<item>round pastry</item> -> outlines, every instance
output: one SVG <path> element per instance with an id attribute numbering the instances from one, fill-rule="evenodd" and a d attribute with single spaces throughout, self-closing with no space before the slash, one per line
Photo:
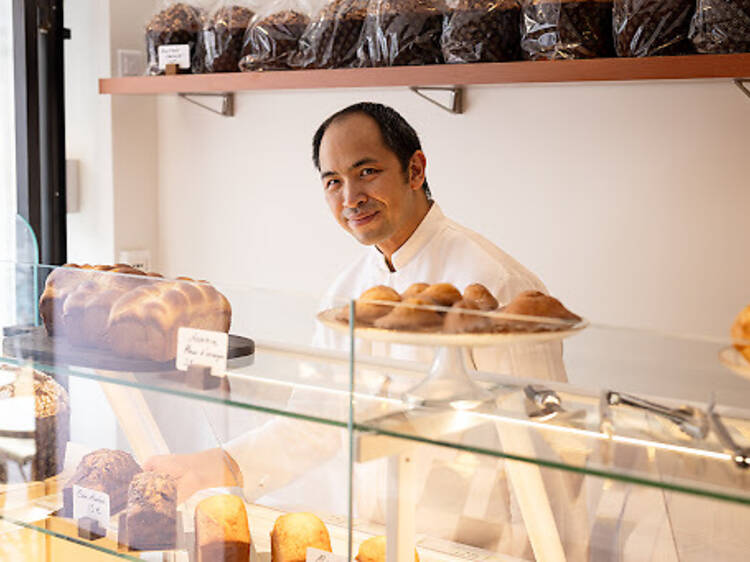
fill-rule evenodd
<path id="1" fill-rule="evenodd" d="M 386 329 L 397 329 L 410 330 L 428 328 L 440 325 L 442 322 L 442 317 L 437 311 L 420 307 L 437 305 L 434 301 L 421 296 L 407 299 L 402 302 L 394 308 L 391 312 L 375 321 L 374 325 L 379 328 Z"/>
<path id="2" fill-rule="evenodd" d="M 506 306 L 500 310 L 505 313 L 517 315 L 554 318 L 574 322 L 580 321 L 582 319 L 564 307 L 560 301 L 539 291 L 531 290 L 519 294 Z M 558 324 L 545 324 L 538 321 L 531 321 L 496 319 L 495 324 L 497 329 L 504 331 L 535 331 L 560 329 Z"/>
<path id="3" fill-rule="evenodd" d="M 744 340 L 750 343 L 750 304 L 740 312 L 732 326 L 731 331 L 731 336 L 733 340 Z M 736 349 L 742 353 L 745 358 L 750 362 L 750 344 L 745 344 L 735 343 L 734 345 Z"/>
<path id="4" fill-rule="evenodd" d="M 386 562 L 386 536 L 377 536 L 366 540 L 360 545 L 358 553 L 355 559 L 358 562 Z M 414 560 L 417 562 L 421 561 L 415 548 Z"/>
<path id="5" fill-rule="evenodd" d="M 382 301 L 401 302 L 401 297 L 398 292 L 391 288 L 383 285 L 379 285 L 365 291 L 358 299 L 355 306 L 355 320 L 362 322 L 371 323 L 377 319 L 384 316 L 392 311 L 393 307 L 389 305 L 366 301 Z"/>
<path id="6" fill-rule="evenodd" d="M 494 297 L 484 285 L 477 283 L 466 286 L 463 295 L 463 300 L 474 305 L 479 309 L 485 311 L 490 311 L 498 308 L 499 304 L 495 297 Z"/>
<path id="7" fill-rule="evenodd" d="M 460 300 L 454 304 L 445 316 L 444 331 L 451 333 L 473 333 L 490 332 L 494 329 L 492 319 L 482 314 L 477 314 L 482 311 L 478 306 L 471 302 L 464 300 Z"/>
<path id="8" fill-rule="evenodd" d="M 402 295 L 403 300 L 410 298 L 415 297 L 429 287 L 429 284 L 425 283 L 415 283 L 410 285 Z"/>
<path id="9" fill-rule="evenodd" d="M 462 299 L 462 296 L 456 287 L 449 283 L 439 283 L 437 284 L 433 284 L 422 291 L 419 295 L 422 298 L 430 299 L 440 306 L 450 307 L 456 302 Z"/>

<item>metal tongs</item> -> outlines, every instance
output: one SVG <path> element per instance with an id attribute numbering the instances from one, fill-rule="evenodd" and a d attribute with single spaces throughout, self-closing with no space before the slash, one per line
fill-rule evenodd
<path id="1" fill-rule="evenodd" d="M 563 419 L 570 420 L 584 416 L 585 410 L 578 410 L 569 412 L 562 407 L 562 402 L 558 394 L 554 391 L 542 386 L 528 385 L 524 387 L 524 393 L 533 406 L 533 408 L 527 408 L 528 417 L 536 421 L 548 421 L 554 418 L 561 420 Z"/>
<path id="2" fill-rule="evenodd" d="M 634 396 L 614 391 L 605 391 L 602 395 L 602 400 L 600 404 L 602 431 L 611 432 L 612 422 L 608 406 L 624 405 L 643 410 L 664 418 L 672 422 L 684 433 L 694 439 L 704 439 L 708 433 L 709 427 L 705 414 L 701 411 L 690 406 L 682 406 L 678 408 L 672 408 Z"/>
<path id="3" fill-rule="evenodd" d="M 730 433 L 722 421 L 720 415 L 714 411 L 715 403 L 715 397 L 712 396 L 707 411 L 712 428 L 718 437 L 721 444 L 732 453 L 735 464 L 739 467 L 745 469 L 750 468 L 750 448 L 739 446 L 732 437 Z"/>

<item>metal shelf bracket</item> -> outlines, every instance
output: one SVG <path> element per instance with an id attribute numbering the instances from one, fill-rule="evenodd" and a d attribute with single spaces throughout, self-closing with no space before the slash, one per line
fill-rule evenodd
<path id="1" fill-rule="evenodd" d="M 187 101 L 214 113 L 227 117 L 234 117 L 234 92 L 225 92 L 223 93 L 178 93 L 179 97 Z M 204 97 L 219 98 L 221 102 L 220 110 L 193 99 L 193 97 Z"/>
<path id="2" fill-rule="evenodd" d="M 425 99 L 431 103 L 450 113 L 457 114 L 462 114 L 464 111 L 464 89 L 460 86 L 411 86 L 409 89 L 419 96 Z M 424 92 L 432 92 L 437 91 L 450 92 L 450 106 L 436 100 Z"/>
<path id="3" fill-rule="evenodd" d="M 734 79 L 734 83 L 744 94 L 750 98 L 750 89 L 744 84 L 750 84 L 750 79 Z"/>

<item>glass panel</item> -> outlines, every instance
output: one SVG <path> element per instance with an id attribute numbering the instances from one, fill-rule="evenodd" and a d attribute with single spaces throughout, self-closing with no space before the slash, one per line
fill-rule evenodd
<path id="1" fill-rule="evenodd" d="M 545 318 L 527 319 L 503 313 L 486 313 L 425 306 L 415 308 L 415 327 L 393 327 L 356 321 L 354 427 L 392 437 L 579 472 L 741 503 L 750 503 L 747 471 L 735 463 L 736 450 L 747 444 L 750 414 L 744 401 L 743 379 L 721 362 L 722 354 L 734 351 L 730 342 L 595 326 L 576 321 L 567 326 Z M 718 417 L 726 426 L 736 445 L 729 444 L 709 421 L 707 402 L 712 394 L 716 396 Z M 342 333 L 352 325 L 342 319 L 329 321 L 330 328 Z M 469 329 L 450 332 L 457 318 Z M 436 325 L 418 324 L 432 315 L 436 315 Z M 394 355 L 411 362 L 388 363 Z M 741 450 L 740 465 L 746 465 L 747 455 Z"/>

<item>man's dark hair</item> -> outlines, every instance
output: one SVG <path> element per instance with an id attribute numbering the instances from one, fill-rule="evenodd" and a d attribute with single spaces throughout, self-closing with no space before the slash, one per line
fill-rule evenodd
<path id="1" fill-rule="evenodd" d="M 381 104 L 369 102 L 361 102 L 345 108 L 333 114 L 320 125 L 313 138 L 313 161 L 316 168 L 320 171 L 320 147 L 323 136 L 330 125 L 335 121 L 345 116 L 360 113 L 371 117 L 377 124 L 384 143 L 397 157 L 404 172 L 408 175 L 408 166 L 411 158 L 417 150 L 421 150 L 421 145 L 418 135 L 411 125 L 393 108 Z M 431 199 L 431 193 L 426 178 L 422 187 L 428 199 Z"/>

